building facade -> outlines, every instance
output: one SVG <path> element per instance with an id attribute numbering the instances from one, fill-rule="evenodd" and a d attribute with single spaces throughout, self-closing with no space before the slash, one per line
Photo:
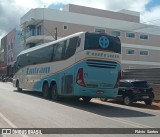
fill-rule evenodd
<path id="1" fill-rule="evenodd" d="M 22 33 L 19 29 L 18 31 L 16 28 L 14 29 L 7 34 L 6 36 L 1 39 L 0 61 L 0 70 L 1 70 L 0 74 L 8 75 L 8 76 L 12 75 L 13 71 L 13 66 L 16 60 L 18 54 L 23 50 L 22 37 Z"/>
<path id="2" fill-rule="evenodd" d="M 57 30 L 58 38 L 66 36 L 80 31 L 99 32 L 106 33 L 112 35 L 117 36 L 121 39 L 122 45 L 122 69 L 137 68 L 143 68 L 160 67 L 160 34 L 160 27 L 146 24 L 140 23 L 140 13 L 127 10 L 123 10 L 116 12 L 97 9 L 86 7 L 69 4 L 64 7 L 62 11 L 55 10 L 51 9 L 43 8 L 32 9 L 21 18 L 21 24 L 23 31 L 23 35 L 25 36 L 24 43 L 24 48 L 30 48 L 49 41 L 55 40 L 55 27 Z"/>
<path id="3" fill-rule="evenodd" d="M 6 47 L 7 43 L 7 36 L 6 36 L 2 38 L 1 41 L 0 55 L 0 75 L 3 75 L 1 74 L 5 75 L 7 72 L 6 73 L 7 63 L 7 45 Z"/>

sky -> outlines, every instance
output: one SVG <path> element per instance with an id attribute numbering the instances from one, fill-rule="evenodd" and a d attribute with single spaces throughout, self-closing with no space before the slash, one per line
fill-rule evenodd
<path id="1" fill-rule="evenodd" d="M 160 25 L 160 0 L 0 0 L 0 39 L 13 29 L 19 26 L 20 22 L 20 18 L 31 9 L 36 8 L 44 8 L 42 7 L 55 9 L 59 10 L 60 9 L 64 6 L 62 5 L 70 4 L 68 3 L 73 4 L 85 6 L 101 9 L 109 10 L 114 11 L 118 11 L 122 9 L 126 9 L 140 12 L 141 16 L 141 20 L 142 24 L 143 22 L 155 25 Z"/>

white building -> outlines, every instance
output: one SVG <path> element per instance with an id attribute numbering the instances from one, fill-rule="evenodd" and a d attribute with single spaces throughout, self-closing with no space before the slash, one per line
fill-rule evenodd
<path id="1" fill-rule="evenodd" d="M 25 37 L 26 35 L 25 44 L 25 48 L 29 48 L 40 44 L 46 42 L 54 40 L 55 32 L 56 27 L 58 31 L 58 38 L 66 36 L 80 31 L 99 32 L 105 32 L 111 35 L 119 36 L 121 40 L 122 44 L 122 65 L 123 69 L 128 68 L 137 68 L 156 67 L 160 67 L 160 59 L 159 61 L 160 55 L 160 27 L 151 25 L 144 24 L 140 23 L 140 13 L 132 11 L 127 10 L 123 10 L 116 12 L 97 9 L 69 4 L 64 7 L 62 11 L 44 8 L 32 9 L 21 18 L 21 24 Z"/>

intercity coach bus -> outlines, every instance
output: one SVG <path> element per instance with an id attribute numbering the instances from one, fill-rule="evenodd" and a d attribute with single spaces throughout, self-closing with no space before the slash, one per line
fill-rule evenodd
<path id="1" fill-rule="evenodd" d="M 82 98 L 84 102 L 89 102 L 93 98 L 113 98 L 117 95 L 118 89 L 118 84 L 121 74 L 121 62 L 120 64 L 121 56 L 121 43 L 119 38 L 105 34 L 85 32 L 79 32 L 63 38 L 47 43 L 37 46 L 31 48 L 23 51 L 18 55 L 16 65 L 16 72 L 13 78 L 13 84 L 15 88 L 16 86 L 18 91 L 22 91 L 22 89 L 28 89 L 28 90 L 41 92 L 45 98 L 51 98 L 54 100 L 59 100 L 60 97 L 69 97 Z"/>

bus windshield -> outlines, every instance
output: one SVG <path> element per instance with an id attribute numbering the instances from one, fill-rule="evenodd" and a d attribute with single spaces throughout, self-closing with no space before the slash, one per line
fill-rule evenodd
<path id="1" fill-rule="evenodd" d="M 109 36 L 105 34 L 90 33 L 86 33 L 85 38 L 85 42 L 84 49 L 87 50 L 92 50 L 90 49 L 99 50 L 104 50 L 117 53 L 121 53 L 121 46 L 120 39 L 118 37 L 110 36 Z"/>

